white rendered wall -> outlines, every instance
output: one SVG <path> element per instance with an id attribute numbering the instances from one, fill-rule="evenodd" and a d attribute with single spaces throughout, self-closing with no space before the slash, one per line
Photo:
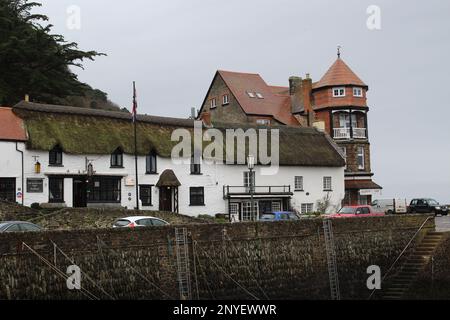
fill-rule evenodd
<path id="1" fill-rule="evenodd" d="M 138 161 L 139 171 L 139 184 L 156 185 L 162 172 L 167 169 L 172 169 L 181 183 L 179 190 L 179 212 L 188 215 L 227 213 L 227 200 L 223 199 L 223 185 L 243 186 L 243 173 L 248 170 L 246 166 L 215 164 L 202 164 L 202 175 L 190 175 L 190 164 L 174 165 L 171 159 L 158 157 L 157 164 L 158 175 L 145 175 L 145 157 L 139 157 Z M 126 181 L 135 178 L 134 155 L 123 155 L 124 168 L 110 168 L 110 155 L 63 155 L 63 167 L 52 167 L 48 165 L 49 156 L 48 152 L 25 150 L 25 178 L 44 178 L 44 193 L 25 194 L 25 205 L 48 202 L 48 176 L 56 174 L 69 176 L 85 173 L 86 156 L 93 165 L 97 175 L 118 176 L 122 177 L 122 206 L 131 209 L 135 207 L 136 202 L 134 185 L 126 186 Z M 344 168 L 320 167 L 280 167 L 278 174 L 271 176 L 261 176 L 258 169 L 256 173 L 256 186 L 276 186 L 291 185 L 291 189 L 294 193 L 291 203 L 299 212 L 302 203 L 315 203 L 328 193 L 323 191 L 323 177 L 327 176 L 332 177 L 333 190 L 330 194 L 332 203 L 338 207 L 345 194 L 344 187 Z M 12 176 L 20 177 L 20 154 L 15 151 L 15 143 L 7 146 L 2 144 L 1 150 L 8 155 L 0 160 L 2 165 L 0 169 Z M 189 199 L 189 187 L 205 187 L 205 207 L 190 206 Z M 72 178 L 66 178 L 64 185 L 64 199 L 67 206 L 72 206 Z M 142 207 L 147 210 L 159 210 L 159 192 L 158 188 L 152 187 L 152 207 Z M 304 192 L 294 192 L 294 176 L 304 176 Z M 40 174 L 34 173 L 34 156 L 38 156 L 42 168 Z"/>

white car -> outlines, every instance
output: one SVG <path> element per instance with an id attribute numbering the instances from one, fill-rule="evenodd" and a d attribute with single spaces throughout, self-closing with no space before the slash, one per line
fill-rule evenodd
<path id="1" fill-rule="evenodd" d="M 169 225 L 169 223 L 161 219 L 155 217 L 147 216 L 136 216 L 134 217 L 128 217 L 119 219 L 114 223 L 113 228 L 124 228 L 147 227 L 162 226 Z"/>

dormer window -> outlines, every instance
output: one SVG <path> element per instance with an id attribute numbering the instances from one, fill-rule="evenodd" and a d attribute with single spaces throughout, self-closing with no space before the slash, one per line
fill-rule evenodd
<path id="1" fill-rule="evenodd" d="M 121 148 L 117 148 L 111 155 L 111 168 L 123 168 L 123 152 Z"/>
<path id="2" fill-rule="evenodd" d="M 255 98 L 255 94 L 252 92 L 247 92 L 247 95 L 251 98 Z"/>
<path id="3" fill-rule="evenodd" d="M 228 105 L 229 103 L 229 96 L 230 95 L 226 94 L 224 95 L 223 96 L 223 103 L 221 104 L 225 105 Z"/>
<path id="4" fill-rule="evenodd" d="M 210 109 L 215 109 L 217 106 L 217 102 L 216 98 L 212 98 L 214 99 L 211 99 L 210 104 Z"/>
<path id="5" fill-rule="evenodd" d="M 358 88 L 360 87 L 356 88 L 353 88 L 353 96 L 356 97 L 363 97 L 363 92 L 362 88 Z"/>
<path id="6" fill-rule="evenodd" d="M 260 93 L 256 93 L 257 98 L 260 99 L 264 99 L 264 96 Z"/>
<path id="7" fill-rule="evenodd" d="M 57 144 L 49 153 L 49 165 L 54 166 L 62 166 L 63 162 L 62 157 L 62 152 L 63 154 L 62 148 L 58 145 Z"/>
<path id="8" fill-rule="evenodd" d="M 337 88 L 333 88 L 333 97 L 345 97 L 346 93 L 346 91 L 344 87 L 335 87 Z"/>

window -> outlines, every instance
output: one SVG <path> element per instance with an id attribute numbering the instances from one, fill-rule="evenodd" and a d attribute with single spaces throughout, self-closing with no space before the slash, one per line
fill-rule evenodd
<path id="1" fill-rule="evenodd" d="M 257 219 L 258 205 L 258 201 L 254 201 L 253 204 L 253 211 L 252 213 L 251 206 L 251 201 L 247 201 L 242 203 L 242 220 L 245 221 L 256 221 Z"/>
<path id="2" fill-rule="evenodd" d="M 195 155 L 192 155 L 191 160 L 191 174 L 194 175 L 200 175 L 201 173 L 201 158 L 196 159 Z"/>
<path id="3" fill-rule="evenodd" d="M 264 99 L 264 96 L 260 93 L 256 93 L 257 98 L 260 99 Z"/>
<path id="4" fill-rule="evenodd" d="M 253 192 L 255 189 L 255 171 L 252 171 L 250 176 L 250 171 L 245 171 L 243 176 L 244 178 L 244 187 L 246 188 L 246 192 L 251 192 L 251 191 L 250 187 L 253 186 Z"/>
<path id="5" fill-rule="evenodd" d="M 342 113 L 339 115 L 339 119 L 340 127 L 343 128 L 350 128 L 352 124 L 353 126 L 354 127 L 355 127 L 357 123 L 356 113 L 351 115 L 351 118 L 349 113 Z"/>
<path id="6" fill-rule="evenodd" d="M 157 172 L 157 154 L 155 150 L 153 150 L 147 155 L 146 160 L 146 173 L 149 174 L 156 174 Z"/>
<path id="7" fill-rule="evenodd" d="M 121 177 L 94 177 L 88 182 L 87 189 L 87 198 L 89 202 L 98 203 L 121 203 Z"/>
<path id="8" fill-rule="evenodd" d="M 167 225 L 167 223 L 161 220 L 157 219 L 152 219 L 152 225 L 155 226 L 163 226 Z"/>
<path id="9" fill-rule="evenodd" d="M 223 103 L 221 104 L 225 105 L 228 105 L 229 103 L 229 95 L 227 94 L 225 95 L 223 95 Z"/>
<path id="10" fill-rule="evenodd" d="M 269 119 L 257 119 L 256 122 L 259 125 L 270 126 L 271 123 Z"/>
<path id="11" fill-rule="evenodd" d="M 295 179 L 295 191 L 304 191 L 303 180 L 303 176 L 296 176 Z"/>
<path id="12" fill-rule="evenodd" d="M 248 96 L 251 98 L 255 98 L 255 94 L 251 92 L 247 92 Z"/>
<path id="13" fill-rule="evenodd" d="M 362 88 L 353 88 L 353 95 L 356 97 L 363 97 L 363 93 Z"/>
<path id="14" fill-rule="evenodd" d="M 229 212 L 231 216 L 235 216 L 235 217 L 239 215 L 239 210 L 240 206 L 239 203 L 230 203 L 230 205 Z"/>
<path id="15" fill-rule="evenodd" d="M 272 202 L 272 212 L 278 212 L 282 211 L 281 202 L 277 201 L 273 201 L 275 202 Z"/>
<path id="16" fill-rule="evenodd" d="M 204 187 L 191 187 L 190 190 L 190 205 L 193 206 L 203 206 L 205 205 L 204 198 Z"/>
<path id="17" fill-rule="evenodd" d="M 123 168 L 123 152 L 121 148 L 117 148 L 111 155 L 111 167 L 114 168 Z"/>
<path id="18" fill-rule="evenodd" d="M 62 148 L 58 145 L 57 144 L 49 153 L 49 164 L 52 166 L 62 166 L 63 161 L 62 158 Z"/>
<path id="19" fill-rule="evenodd" d="M 346 93 L 346 92 L 344 87 L 340 87 L 338 88 L 333 88 L 333 97 L 345 97 Z"/>
<path id="20" fill-rule="evenodd" d="M 141 184 L 139 193 L 140 195 L 140 199 L 142 203 L 142 206 L 152 206 L 152 186 L 150 185 L 142 185 Z"/>
<path id="21" fill-rule="evenodd" d="M 49 180 L 49 202 L 52 203 L 63 203 L 64 201 L 64 179 L 62 178 L 56 178 L 50 177 Z"/>
<path id="22" fill-rule="evenodd" d="M 214 99 L 211 99 L 210 104 L 210 109 L 215 109 L 217 106 L 217 102 L 216 98 L 212 98 Z"/>
<path id="23" fill-rule="evenodd" d="M 358 167 L 359 170 L 364 170 L 365 168 L 365 152 L 364 147 L 358 147 L 357 159 Z"/>
<path id="24" fill-rule="evenodd" d="M 314 204 L 312 203 L 304 203 L 302 204 L 301 205 L 301 213 L 304 214 L 309 214 L 313 213 L 314 209 Z"/>
<path id="25" fill-rule="evenodd" d="M 323 183 L 324 191 L 332 191 L 332 177 L 324 177 L 323 179 Z"/>

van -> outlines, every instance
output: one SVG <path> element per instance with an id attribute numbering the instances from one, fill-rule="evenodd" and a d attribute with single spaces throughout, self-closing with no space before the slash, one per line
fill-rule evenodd
<path id="1" fill-rule="evenodd" d="M 374 200 L 372 203 L 372 207 L 378 211 L 384 212 L 387 214 L 406 214 L 408 210 L 408 206 L 407 201 L 406 199 L 377 199 L 379 200 Z"/>

